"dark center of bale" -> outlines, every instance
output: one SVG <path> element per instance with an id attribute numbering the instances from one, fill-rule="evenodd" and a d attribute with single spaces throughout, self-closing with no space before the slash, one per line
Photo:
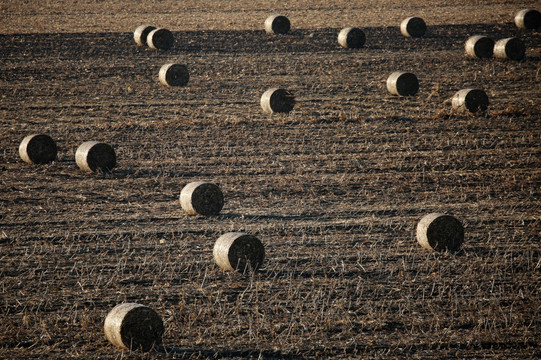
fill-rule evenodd
<path id="1" fill-rule="evenodd" d="M 272 25 L 272 29 L 275 34 L 285 34 L 289 32 L 290 28 L 290 22 L 287 17 L 283 16 L 278 16 L 273 20 Z"/>
<path id="2" fill-rule="evenodd" d="M 419 88 L 419 83 L 417 78 L 414 74 L 410 73 L 405 73 L 397 78 L 396 83 L 396 88 L 398 93 L 403 96 L 410 96 L 414 95 L 418 92 Z"/>
<path id="3" fill-rule="evenodd" d="M 475 42 L 474 49 L 475 55 L 480 58 L 489 58 L 493 56 L 494 46 L 494 41 L 491 39 L 487 37 L 482 37 Z"/>
<path id="4" fill-rule="evenodd" d="M 143 44 L 146 43 L 148 35 L 152 30 L 157 29 L 153 26 L 147 26 L 141 31 L 141 35 L 140 37 L 141 41 Z"/>
<path id="5" fill-rule="evenodd" d="M 172 47 L 174 40 L 173 34 L 168 30 L 166 29 L 159 29 L 154 33 L 152 38 L 152 42 L 156 48 L 164 50 L 167 50 Z"/>
<path id="6" fill-rule="evenodd" d="M 353 28 L 348 32 L 346 40 L 348 48 L 361 48 L 364 44 L 366 39 L 365 36 L 364 32 L 360 29 L 357 28 Z"/>
<path id="7" fill-rule="evenodd" d="M 49 163 L 55 160 L 57 155 L 57 147 L 55 142 L 49 136 L 45 135 L 37 135 L 32 138 L 27 145 L 26 150 L 28 156 L 31 161 L 36 164 L 44 164 Z"/>
<path id="8" fill-rule="evenodd" d="M 272 94 L 269 101 L 270 103 L 270 107 L 273 112 L 280 113 L 286 113 L 291 112 L 295 104 L 295 100 L 294 95 L 290 92 L 286 90 L 282 89 L 276 89 Z"/>
<path id="9" fill-rule="evenodd" d="M 520 60 L 524 58 L 525 54 L 525 46 L 523 42 L 519 39 L 517 38 L 510 38 L 512 39 L 508 40 L 505 46 L 505 52 L 508 58 L 512 59 L 513 60 Z"/>
<path id="10" fill-rule="evenodd" d="M 237 271 L 244 273 L 247 271 L 255 271 L 262 265 L 264 258 L 264 248 L 260 240 L 253 236 L 249 235 L 243 235 L 236 239 L 231 245 L 228 252 L 228 259 L 231 266 Z"/>
<path id="11" fill-rule="evenodd" d="M 426 235 L 429 243 L 432 248 L 437 251 L 455 251 L 460 248 L 464 240 L 464 229 L 461 223 L 454 217 L 447 215 L 442 215 L 433 220 L 428 227 Z"/>
<path id="12" fill-rule="evenodd" d="M 219 187 L 213 184 L 207 183 L 209 184 L 202 184 L 193 191 L 191 200 L 192 202 L 192 206 L 197 213 L 203 215 L 210 215 L 217 214 L 223 209 L 224 201 L 223 194 Z"/>
<path id="13" fill-rule="evenodd" d="M 185 65 L 176 64 L 169 67 L 166 73 L 166 81 L 169 85 L 174 86 L 183 86 L 187 84 L 189 80 L 189 72 Z"/>
<path id="14" fill-rule="evenodd" d="M 153 310 L 147 307 L 141 306 L 133 309 L 126 314 L 122 322 L 120 331 L 123 344 L 131 350 L 135 350 L 148 351 L 161 344 L 163 334 L 165 329 L 162 321 L 158 314 Z"/>
<path id="15" fill-rule="evenodd" d="M 411 37 L 422 37 L 425 33 L 427 28 L 425 23 L 423 19 L 417 17 L 413 17 L 408 21 L 407 26 L 406 28 Z"/>
<path id="16" fill-rule="evenodd" d="M 483 91 L 478 89 L 474 89 L 469 91 L 465 97 L 465 106 L 469 111 L 474 113 L 480 111 L 484 111 L 488 108 L 489 102 L 488 95 Z"/>
<path id="17" fill-rule="evenodd" d="M 523 20 L 525 28 L 530 29 L 537 29 L 541 27 L 541 14 L 539 11 L 535 10 L 531 10 L 525 13 Z"/>
<path id="18" fill-rule="evenodd" d="M 86 160 L 89 167 L 92 171 L 98 171 L 98 170 L 106 172 L 112 170 L 116 165 L 116 155 L 112 147 L 106 144 L 102 143 L 98 143 L 91 148 L 88 152 Z"/>

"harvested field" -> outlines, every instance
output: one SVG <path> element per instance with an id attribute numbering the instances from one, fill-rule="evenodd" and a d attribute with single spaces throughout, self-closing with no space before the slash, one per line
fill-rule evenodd
<path id="1" fill-rule="evenodd" d="M 9 0 L 0 5 L 3 26 L 0 37 L 0 358 L 179 358 L 364 358 L 466 358 L 529 359 L 541 356 L 541 32 L 518 30 L 513 23 L 513 15 L 522 8 L 535 8 L 538 2 L 446 1 L 367 1 L 360 5 L 331 1 L 270 1 L 164 1 L 143 5 L 139 2 L 59 1 L 53 5 Z M 106 340 L 103 329 L 104 318 L 115 305 L 125 302 L 139 303 L 154 309 L 164 321 L 163 346 L 148 353 L 122 353 Z M 219 235 L 235 231 L 251 233 L 265 244 L 265 261 L 259 271 L 246 275 L 221 271 L 213 261 L 212 248 Z M 455 215 L 465 227 L 465 242 L 458 253 L 424 251 L 416 241 L 416 222 L 433 211 Z M 220 186 L 226 202 L 220 214 L 207 217 L 186 215 L 179 204 L 180 189 L 193 181 L 210 181 Z M 518 36 L 527 45 L 525 60 L 467 59 L 464 48 L 467 38 L 480 33 L 495 40 Z M 85 173 L 74 163 L 77 146 L 90 139 L 112 145 L 118 162 L 111 173 Z M 37 133 L 51 135 L 59 148 L 56 162 L 35 166 L 22 161 L 17 148 L 25 136 Z M 489 97 L 489 108 L 484 114 L 453 114 L 450 100 L 458 89 L 483 88 Z M 135 45 L 133 31 L 143 23 L 172 30 L 176 42 L 168 52 Z M 273 86 L 294 92 L 296 104 L 290 114 L 264 114 L 259 104 L 262 93 Z M 410 97 L 395 97 L 387 92 L 386 80 L 393 71 L 412 71 L 420 81 L 419 93 Z M 191 79 L 185 87 L 166 87 L 159 84 L 158 71 L 166 63 L 187 64 Z M 361 27 L 367 36 L 362 49 L 344 49 L 337 42 L 338 31 L 347 26 Z M 421 16 L 429 27 L 423 38 L 405 38 L 400 34 L 399 21 L 409 16 Z M 272 13 L 287 15 L 293 28 L 285 35 L 266 35 L 262 22 Z"/>

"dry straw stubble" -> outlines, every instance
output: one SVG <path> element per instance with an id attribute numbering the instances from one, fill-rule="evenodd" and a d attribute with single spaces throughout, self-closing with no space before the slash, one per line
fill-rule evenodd
<path id="1" fill-rule="evenodd" d="M 181 206 L 188 215 L 211 215 L 218 214 L 222 209 L 224 205 L 224 197 L 220 188 L 213 183 L 200 181 L 202 182 L 193 182 L 188 184 L 181 190 L 180 199 Z"/>
<path id="2" fill-rule="evenodd" d="M 19 149 L 19 153 L 22 160 L 31 164 L 44 164 L 49 163 L 55 160 L 57 156 L 57 146 L 54 140 L 50 136 L 43 134 L 34 134 L 32 135 L 26 136 L 20 144 Z"/>
<path id="3" fill-rule="evenodd" d="M 255 271 L 262 265 L 265 255 L 264 247 L 260 240 L 256 237 L 242 232 L 229 232 L 219 237 L 215 243 L 213 251 L 214 260 L 221 269 L 228 271 L 237 271 L 244 273 L 247 271 Z"/>
<path id="4" fill-rule="evenodd" d="M 106 338 L 114 345 L 120 348 L 134 350 L 148 351 L 161 344 L 164 327 L 163 322 L 159 315 L 152 309 L 143 305 L 135 303 L 123 303 L 114 307 L 107 315 L 104 324 L 104 330 Z"/>
<path id="5" fill-rule="evenodd" d="M 89 172 L 105 171 L 104 172 L 112 170 L 116 165 L 116 155 L 114 150 L 110 145 L 95 141 L 87 141 L 80 145 L 76 151 L 75 160 L 80 169 Z"/>
<path id="6" fill-rule="evenodd" d="M 442 251 L 456 251 L 461 247 L 464 240 L 464 230 L 463 226 L 459 220 L 453 216 L 439 213 L 433 213 L 426 215 L 418 222 L 417 229 L 417 240 L 422 247 L 429 250 Z"/>

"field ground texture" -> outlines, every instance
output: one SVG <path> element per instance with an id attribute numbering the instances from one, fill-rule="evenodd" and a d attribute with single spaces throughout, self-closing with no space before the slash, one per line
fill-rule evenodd
<path id="1" fill-rule="evenodd" d="M 0 4 L 1 23 L 0 46 L 0 358 L 364 358 L 491 358 L 528 359 L 541 357 L 541 32 L 517 30 L 511 20 L 518 9 L 538 6 L 536 1 L 375 1 L 353 2 L 319 1 L 132 1 L 108 2 L 95 0 L 69 2 L 5 1 Z M 102 328 L 106 314 L 120 302 L 138 302 L 156 309 L 166 324 L 162 347 L 148 354 L 121 352 L 106 341 Z M 227 231 L 246 231 L 259 237 L 265 245 L 266 260 L 261 270 L 246 276 L 219 271 L 212 258 L 213 241 Z M 430 253 L 416 244 L 415 227 L 420 218 L 431 211 L 453 214 L 463 222 L 466 232 L 464 248 L 457 253 Z M 221 214 L 213 217 L 185 216 L 177 200 L 183 185 L 204 179 L 220 185 L 227 201 Z M 473 34 L 486 34 L 495 40 L 516 35 L 528 45 L 524 61 L 474 60 L 464 57 L 464 41 Z M 111 174 L 85 174 L 74 163 L 75 148 L 86 140 L 100 140 L 114 146 L 119 163 Z M 58 161 L 34 167 L 21 161 L 17 148 L 25 135 L 48 133 L 59 145 Z M 487 113 L 477 115 L 453 114 L 449 100 L 456 91 L 470 87 L 484 88 L 491 99 Z M 172 29 L 177 42 L 167 52 L 134 45 L 132 31 L 144 22 Z M 276 86 L 291 90 L 299 101 L 291 114 L 264 115 L 258 101 L 265 89 Z M 412 71 L 422 84 L 417 96 L 404 98 L 388 95 L 384 81 L 396 70 Z M 158 69 L 167 62 L 184 62 L 191 72 L 188 86 L 168 89 L 158 83 Z M 366 31 L 366 46 L 358 51 L 339 48 L 336 39 L 339 29 L 358 25 Z M 401 19 L 414 15 L 422 16 L 429 26 L 425 38 L 404 39 L 397 28 Z M 275 37 L 262 32 L 264 18 L 278 11 L 291 18 L 292 33 Z"/>

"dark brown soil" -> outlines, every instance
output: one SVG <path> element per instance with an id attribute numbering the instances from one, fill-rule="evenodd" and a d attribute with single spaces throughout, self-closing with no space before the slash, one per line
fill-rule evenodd
<path id="1" fill-rule="evenodd" d="M 42 31 L 33 23 L 34 32 L 14 31 L 0 36 L 0 358 L 121 358 L 121 352 L 106 341 L 102 326 L 107 313 L 120 302 L 138 302 L 155 309 L 165 322 L 164 346 L 149 354 L 131 353 L 127 358 L 493 358 L 528 359 L 541 357 L 541 32 L 519 32 L 511 22 L 516 6 L 500 4 L 494 8 L 511 13 L 507 22 L 479 21 L 484 12 L 462 14 L 459 22 L 446 24 L 452 4 L 442 12 L 441 22 L 429 21 L 425 38 L 405 39 L 397 26 L 363 26 L 367 40 L 362 49 L 344 49 L 336 42 L 340 26 L 294 26 L 288 35 L 271 36 L 260 29 L 228 27 L 228 8 L 211 16 L 223 19 L 214 29 L 172 30 L 176 41 L 168 52 L 135 46 L 131 32 L 71 31 Z M 223 273 L 213 262 L 212 251 L 216 238 L 229 231 L 243 231 L 259 237 L 265 246 L 265 264 L 254 274 Z M 466 242 L 458 253 L 431 253 L 422 249 L 414 238 L 417 221 L 430 212 L 448 213 L 463 221 Z M 466 59 L 463 44 L 474 33 L 496 39 L 518 35 L 527 45 L 526 60 Z M 224 193 L 225 205 L 219 216 L 185 216 L 178 199 L 185 184 L 203 180 L 218 184 Z M 88 140 L 102 141 L 114 147 L 118 166 L 110 173 L 84 174 L 75 163 L 76 147 Z M 18 145 L 27 134 L 48 133 L 58 143 L 58 161 L 44 165 L 30 165 L 19 159 Z M 484 88 L 491 102 L 486 113 L 474 115 L 452 114 L 450 100 L 456 91 L 471 87 Z M 258 102 L 269 87 L 282 87 L 295 93 L 296 105 L 291 114 L 264 115 Z M 410 71 L 418 77 L 421 89 L 413 98 L 388 95 L 385 81 L 393 71 Z M 188 86 L 175 88 L 159 85 L 158 69 L 170 61 L 186 64 L 191 74 Z M 12 24 L 25 11 L 6 11 Z M 276 9 L 253 8 L 263 19 Z M 311 13 L 306 5 L 295 14 Z"/>

